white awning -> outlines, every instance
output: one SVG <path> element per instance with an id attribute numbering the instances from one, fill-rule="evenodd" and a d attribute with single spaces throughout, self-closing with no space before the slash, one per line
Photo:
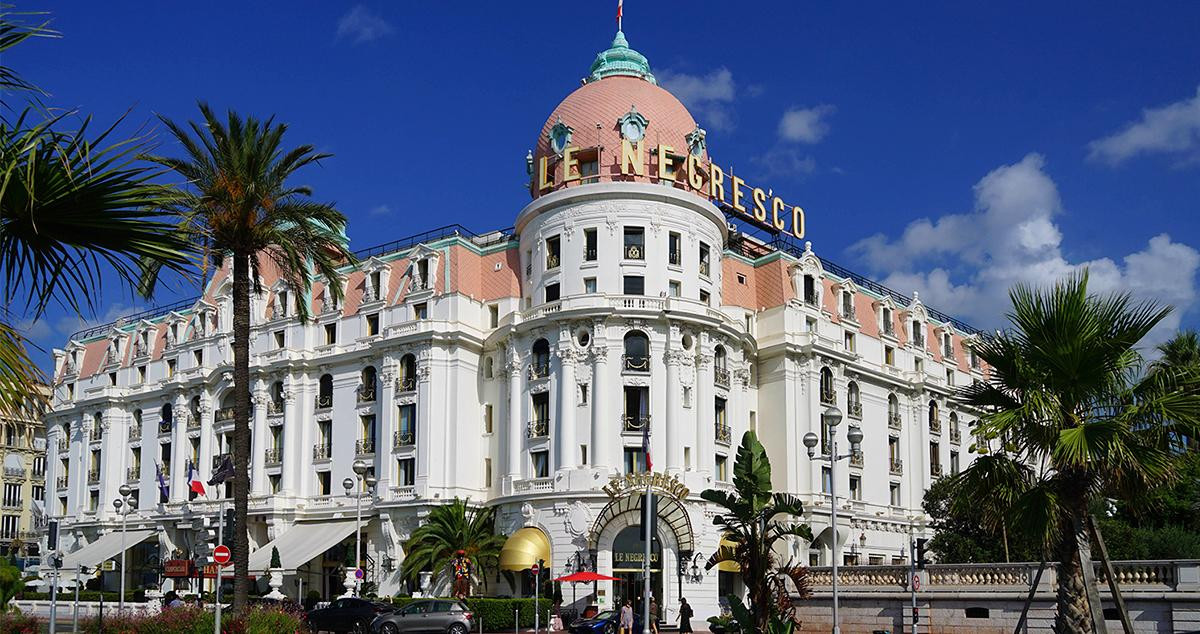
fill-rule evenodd
<path id="1" fill-rule="evenodd" d="M 270 568 L 272 548 L 278 548 L 282 568 L 286 570 L 294 570 L 305 564 L 355 532 L 355 519 L 316 522 L 303 522 L 295 524 L 281 535 L 252 553 L 249 558 L 249 572 L 264 572 Z"/>
<path id="2" fill-rule="evenodd" d="M 63 570 L 73 570 L 81 566 L 92 568 L 104 561 L 112 558 L 122 552 L 122 533 L 119 529 L 102 535 L 94 541 L 73 552 L 65 554 L 63 558 Z M 152 530 L 130 530 L 125 532 L 124 542 L 127 549 L 136 545 L 155 535 L 157 531 Z"/>

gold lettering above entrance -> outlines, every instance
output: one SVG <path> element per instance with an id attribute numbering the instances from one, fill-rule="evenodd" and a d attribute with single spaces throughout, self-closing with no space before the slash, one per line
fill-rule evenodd
<path id="1" fill-rule="evenodd" d="M 609 482 L 602 490 L 614 499 L 632 494 L 644 493 L 647 486 L 682 501 L 686 499 L 690 493 L 689 489 L 675 477 L 659 472 L 637 472 L 614 477 Z"/>

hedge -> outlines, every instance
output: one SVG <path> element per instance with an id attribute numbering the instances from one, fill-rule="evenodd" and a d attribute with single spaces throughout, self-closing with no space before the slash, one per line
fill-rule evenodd
<path id="1" fill-rule="evenodd" d="M 480 597 L 476 598 L 468 598 L 464 601 L 477 619 L 482 619 L 484 629 L 490 631 L 505 630 L 518 626 L 514 624 L 515 611 L 519 609 L 520 622 L 519 627 L 532 627 L 534 623 L 534 600 L 530 598 L 518 598 L 508 599 Z M 542 598 L 538 600 L 542 612 L 541 625 L 548 625 L 552 607 L 551 600 Z M 425 600 L 421 598 L 403 597 L 398 596 L 388 599 L 383 597 L 380 601 L 389 601 L 398 608 L 415 601 Z M 456 600 L 450 597 L 443 600 Z"/>
<path id="2" fill-rule="evenodd" d="M 118 603 L 120 593 L 111 591 L 100 592 L 93 590 L 80 590 L 78 600 L 95 602 L 99 601 L 102 595 L 105 602 Z M 29 600 L 50 601 L 50 592 L 21 591 L 14 598 L 20 600 Z M 145 590 L 132 590 L 125 593 L 126 602 L 141 603 L 146 601 Z M 75 596 L 74 589 L 59 588 L 57 595 L 57 601 L 73 601 Z"/>

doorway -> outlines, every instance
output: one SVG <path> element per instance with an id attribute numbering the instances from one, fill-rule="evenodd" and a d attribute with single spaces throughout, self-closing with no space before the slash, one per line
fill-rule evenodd
<path id="1" fill-rule="evenodd" d="M 641 527 L 636 525 L 624 528 L 617 534 L 612 547 L 613 576 L 617 578 L 613 583 L 615 596 L 613 605 L 618 610 L 627 598 L 638 615 L 643 611 L 642 600 L 644 589 L 643 565 L 645 558 L 645 542 L 641 535 Z M 651 544 L 651 593 L 658 605 L 661 617 L 663 602 L 662 547 L 656 535 Z"/>

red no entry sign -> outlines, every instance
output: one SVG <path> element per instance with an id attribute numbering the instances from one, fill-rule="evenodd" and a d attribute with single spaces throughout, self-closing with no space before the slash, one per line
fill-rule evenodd
<path id="1" fill-rule="evenodd" d="M 533 575 L 536 576 L 540 573 L 540 568 L 538 564 L 534 563 L 531 567 L 530 570 Z"/>
<path id="2" fill-rule="evenodd" d="M 213 551 L 213 558 L 214 562 L 220 565 L 224 565 L 228 564 L 231 558 L 231 552 L 228 546 L 222 545 L 217 545 Z"/>

